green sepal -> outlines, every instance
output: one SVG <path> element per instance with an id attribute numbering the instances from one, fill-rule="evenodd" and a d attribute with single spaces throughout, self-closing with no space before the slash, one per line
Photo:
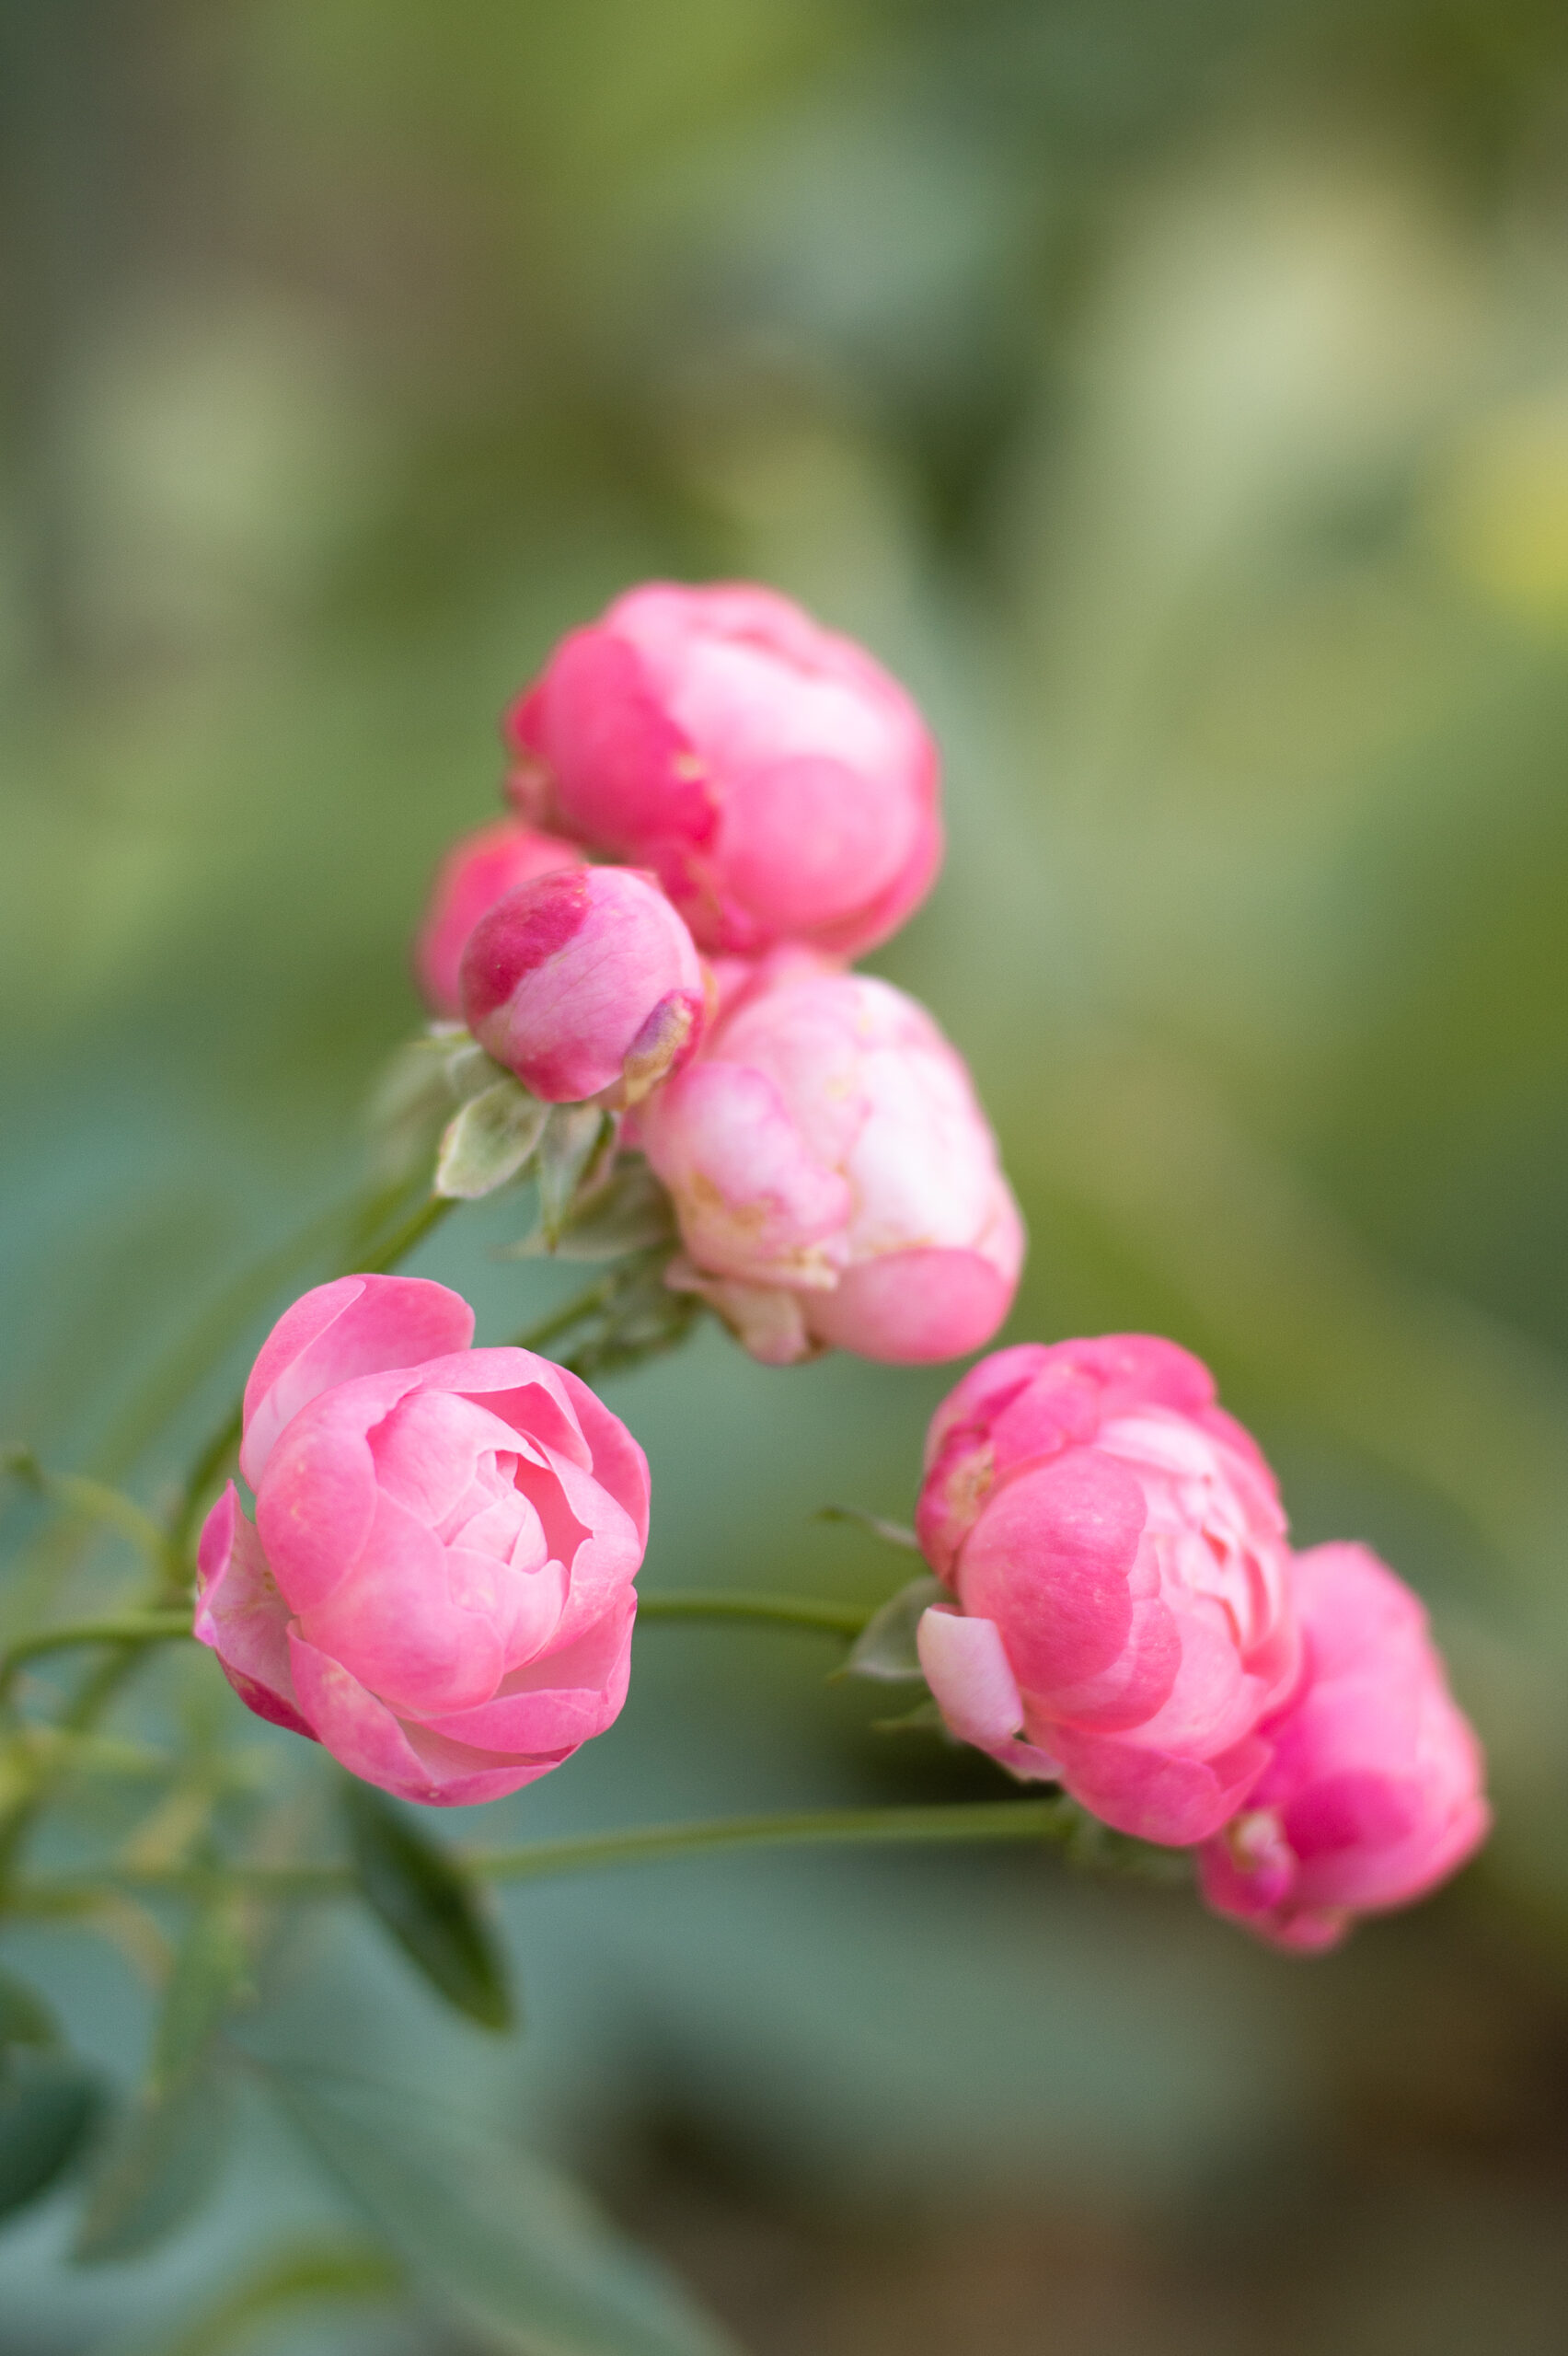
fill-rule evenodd
<path id="1" fill-rule="evenodd" d="M 870 1731 L 884 1735 L 931 1734 L 953 1741 L 940 1706 L 934 1699 L 927 1697 L 905 1714 L 870 1721 Z"/>
<path id="2" fill-rule="evenodd" d="M 442 1134 L 435 1167 L 434 1192 L 455 1200 L 475 1200 L 494 1192 L 523 1173 L 534 1155 L 552 1112 L 509 1074 L 493 1081 L 461 1105 Z"/>
<path id="3" fill-rule="evenodd" d="M 430 1983 L 453 2006 L 487 2028 L 503 2032 L 514 2025 L 516 2015 L 505 1951 L 485 1913 L 479 1893 L 448 1852 L 417 1829 L 396 1805 L 369 1784 L 346 1781 L 341 1794 L 353 1860 L 364 1897 L 375 1914 Z"/>
<path id="4" fill-rule="evenodd" d="M 377 1143 L 382 1168 L 389 1177 L 409 1177 L 427 1167 L 442 1130 L 455 1108 L 490 1085 L 502 1070 L 459 1023 L 432 1023 L 427 1032 L 399 1047 L 386 1065 L 370 1104 L 369 1124 Z"/>
<path id="5" fill-rule="evenodd" d="M 542 1223 L 522 1240 L 504 1248 L 498 1256 L 522 1258 L 550 1255 L 565 1261 L 603 1262 L 664 1246 L 674 1249 L 677 1237 L 672 1200 L 640 1154 L 624 1155 L 606 1184 L 578 1197 L 578 1207 L 569 1213 L 551 1242 Z"/>
<path id="6" fill-rule="evenodd" d="M 920 1542 L 913 1530 L 860 1508 L 829 1504 L 817 1509 L 815 1519 L 824 1521 L 847 1524 L 861 1528 L 882 1542 L 905 1552 L 921 1553 Z"/>
<path id="7" fill-rule="evenodd" d="M 539 1230 L 546 1251 L 552 1253 L 574 1213 L 594 1190 L 592 1181 L 607 1182 L 606 1148 L 612 1157 L 617 1124 L 598 1106 L 587 1103 L 555 1106 L 540 1142 L 537 1169 Z"/>
<path id="8" fill-rule="evenodd" d="M 926 1610 L 948 1593 L 939 1579 L 925 1573 L 894 1594 L 873 1615 L 855 1641 L 835 1677 L 859 1676 L 884 1681 L 913 1681 L 924 1679 L 917 1644 L 917 1628 Z"/>

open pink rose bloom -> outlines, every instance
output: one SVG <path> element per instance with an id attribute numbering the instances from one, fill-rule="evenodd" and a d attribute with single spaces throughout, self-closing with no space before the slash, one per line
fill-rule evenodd
<path id="1" fill-rule="evenodd" d="M 1271 1756 L 1259 1723 L 1293 1691 L 1300 1658 L 1283 1518 L 1272 1475 L 1251 1438 L 1217 1407 L 1208 1370 L 1182 1348 L 1156 1337 L 1130 1335 L 1004 1349 L 972 1369 L 936 1412 L 917 1525 L 928 1559 L 954 1599 L 926 1612 L 917 1635 L 922 1667 L 951 1730 L 1024 1778 L 1056 1780 L 1110 1826 L 1161 1843 L 1193 1844 L 1216 1831 L 1251 1789 Z"/>
<path id="2" fill-rule="evenodd" d="M 1356 1913 L 1400 1906 L 1424 1894 L 1454 1871 L 1482 1843 L 1491 1819 L 1482 1791 L 1482 1761 L 1475 1735 L 1453 1701 L 1419 1600 L 1369 1550 L 1355 1543 L 1322 1544 L 1295 1558 L 1292 1584 L 1306 1646 L 1304 1678 L 1286 1708 L 1260 1729 L 1273 1754 L 1239 1815 L 1203 1851 L 1200 1878 L 1209 1904 L 1282 1946 L 1311 1952 L 1337 1943 Z"/>
<path id="3" fill-rule="evenodd" d="M 263 1345 L 246 1389 L 240 1469 L 257 1496 L 253 1527 L 230 1484 L 201 1536 L 196 1634 L 214 1650 L 232 1686 L 256 1714 L 320 1740 L 352 1773 L 413 1801 L 456 1806 L 492 1799 L 544 1775 L 617 1718 L 627 1691 L 637 1575 L 647 1539 L 649 1484 L 645 1456 L 620 1422 L 569 1371 L 518 1347 L 472 1349 L 473 1312 L 459 1296 L 432 1281 L 375 1275 L 347 1276 L 305 1294 Z"/>
<path id="4" fill-rule="evenodd" d="M 784 1365 L 835 1345 L 893 1363 L 940 1360 L 979 1347 L 994 1334 L 1012 1302 L 1024 1248 L 1021 1223 L 963 1063 L 922 1008 L 885 981 L 840 971 L 808 952 L 781 951 L 746 977 L 726 975 L 727 1001 L 698 1057 L 641 1108 L 639 1135 L 652 1168 L 674 1197 L 687 1261 L 670 1278 L 705 1295 L 758 1359 Z"/>
<path id="5" fill-rule="evenodd" d="M 653 870 L 703 950 L 756 954 L 787 939 L 851 956 L 887 938 L 925 897 L 941 860 L 937 750 L 912 699 L 859 645 L 819 628 L 798 606 L 767 589 L 734 583 L 695 588 L 654 582 L 617 598 L 599 622 L 567 635 L 507 719 L 513 764 L 509 787 L 522 817 L 573 838 L 596 853 Z"/>
<path id="6" fill-rule="evenodd" d="M 506 817 L 472 831 L 455 843 L 440 864 L 415 945 L 415 969 L 421 991 L 434 1014 L 451 1020 L 461 1014 L 459 971 L 463 950 L 478 919 L 508 893 L 548 872 L 582 863 L 582 855 L 576 846 Z"/>
<path id="7" fill-rule="evenodd" d="M 624 867 L 560 868 L 511 891 L 483 915 L 467 940 L 461 961 L 460 986 L 465 1019 L 479 1044 L 539 1098 L 558 1103 L 600 1098 L 621 1104 L 634 1103 L 691 1057 L 706 1020 L 706 987 L 701 962 L 683 919 L 650 877 Z"/>

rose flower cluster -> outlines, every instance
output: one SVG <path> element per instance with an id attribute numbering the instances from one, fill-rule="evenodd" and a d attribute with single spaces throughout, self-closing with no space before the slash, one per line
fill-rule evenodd
<path id="1" fill-rule="evenodd" d="M 670 1193 L 685 1248 L 667 1281 L 706 1298 L 758 1359 L 787 1364 L 834 1345 L 894 1363 L 941 1360 L 982 1347 L 1008 1314 L 1022 1262 L 1022 1225 L 964 1065 L 924 1009 L 888 983 L 848 971 L 847 961 L 886 940 L 930 889 L 942 855 L 937 747 L 910 696 L 862 650 L 764 588 L 648 584 L 616 600 L 600 622 L 569 634 L 507 718 L 508 791 L 517 814 L 459 843 L 443 867 L 417 950 L 417 972 L 435 1012 L 463 1021 L 487 1052 L 546 1103 L 595 1102 L 627 1115 L 622 1131 Z"/>
<path id="2" fill-rule="evenodd" d="M 645 585 L 564 640 L 505 721 L 513 814 L 459 842 L 441 868 L 415 953 L 426 999 L 545 1106 L 597 1106 L 668 1194 L 681 1237 L 664 1281 L 708 1301 L 755 1358 L 782 1367 L 836 1346 L 894 1364 L 937 1362 L 982 1349 L 1009 1311 L 1023 1255 L 1023 1228 L 964 1064 L 918 1003 L 847 962 L 887 938 L 929 890 L 942 856 L 936 747 L 911 698 L 861 650 L 760 587 Z M 917 1662 L 948 1730 L 1022 1779 L 1057 1784 L 1107 1827 L 1193 1853 L 1209 1905 L 1289 1949 L 1332 1946 L 1356 1914 L 1408 1902 L 1457 1868 L 1486 1833 L 1481 1757 L 1411 1591 L 1362 1545 L 1292 1552 L 1273 1472 L 1198 1361 L 1170 1341 L 1128 1335 L 1001 1348 L 966 1373 L 932 1420 L 916 1529 L 937 1583 L 917 1625 Z M 260 1352 L 246 1392 L 240 1471 L 256 1496 L 253 1522 L 231 1484 L 202 1532 L 197 1630 L 253 1711 L 319 1740 L 356 1774 L 412 1800 L 455 1805 L 495 1797 L 542 1775 L 613 1722 L 624 1700 L 648 1510 L 648 1467 L 632 1436 L 575 1375 L 522 1348 L 473 1349 L 470 1309 L 439 1284 L 368 1274 L 317 1288 L 287 1311 Z"/>
<path id="3" fill-rule="evenodd" d="M 928 1561 L 949 1592 L 918 1623 L 920 1664 L 950 1728 L 1021 1778 L 1057 1782 L 1110 1827 L 1159 1843 L 1199 1847 L 1201 1885 L 1210 1904 L 1281 1946 L 1306 1950 L 1333 1945 L 1356 1913 L 1401 1905 L 1430 1889 L 1477 1848 L 1488 1827 L 1479 1745 L 1451 1697 L 1419 1602 L 1364 1546 L 1334 1543 L 1293 1555 L 1273 1475 L 1251 1438 L 1217 1405 L 1208 1369 L 1177 1345 L 1149 1336 L 1120 1335 L 997 1351 L 961 1381 L 932 1419 L 917 1527 Z"/>

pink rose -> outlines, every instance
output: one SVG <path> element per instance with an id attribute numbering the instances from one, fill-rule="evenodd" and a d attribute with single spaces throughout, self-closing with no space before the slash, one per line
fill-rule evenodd
<path id="1" fill-rule="evenodd" d="M 825 631 L 784 596 L 745 583 L 687 587 L 654 583 L 617 598 L 598 623 L 571 633 L 508 716 L 505 731 L 516 759 L 509 787 L 522 814 L 610 856 L 653 868 L 704 949 L 757 953 L 783 939 L 798 939 L 853 956 L 892 934 L 926 895 L 941 860 L 937 749 L 909 695 L 855 642 Z"/>
<path id="2" fill-rule="evenodd" d="M 1283 1519 L 1273 1477 L 1252 1440 L 1217 1407 L 1208 1370 L 1171 1342 L 1125 1335 L 1004 1349 L 971 1370 L 936 1412 L 917 1524 L 928 1561 L 955 1598 L 927 1611 L 917 1633 L 922 1667 L 951 1728 L 1023 1778 L 1057 1780 L 1098 1817 L 1125 1832 L 1177 1846 L 1203 1840 L 1236 1810 L 1269 1761 L 1258 1722 L 1290 1692 L 1300 1660 Z"/>
<path id="3" fill-rule="evenodd" d="M 1369 1550 L 1356 1543 L 1324 1544 L 1295 1558 L 1292 1584 L 1305 1641 L 1306 1667 L 1298 1692 L 1260 1729 L 1274 1753 L 1241 1809 L 1201 1853 L 1201 1881 L 1208 1904 L 1280 1946 L 1320 1951 L 1342 1939 L 1355 1914 L 1400 1906 L 1429 1891 L 1473 1853 L 1490 1828 L 1490 1811 L 1482 1794 L 1483 1761 L 1473 1731 L 1453 1701 L 1419 1600 Z"/>
<path id="4" fill-rule="evenodd" d="M 939 1360 L 977 1348 L 994 1334 L 1011 1304 L 1023 1253 L 1022 1227 L 964 1065 L 921 1007 L 886 982 L 832 969 L 805 952 L 779 952 L 738 991 L 727 975 L 728 1005 L 703 1055 L 642 1108 L 639 1136 L 654 1172 L 673 1195 L 688 1261 L 671 1280 L 704 1294 L 764 1362 L 789 1363 L 832 1345 L 893 1363 Z"/>
<path id="5" fill-rule="evenodd" d="M 240 1469 L 257 1496 L 255 1526 L 242 1513 L 232 1483 L 208 1518 L 200 1543 L 196 1635 L 214 1650 L 231 1684 L 256 1714 L 317 1739 L 354 1774 L 414 1801 L 457 1806 L 495 1798 L 543 1775 L 616 1719 L 627 1691 L 637 1573 L 646 1543 L 649 1484 L 644 1455 L 622 1425 L 576 1377 L 521 1348 L 470 1349 L 473 1312 L 457 1294 L 424 1279 L 351 1276 L 309 1291 L 284 1314 L 263 1346 L 246 1388 Z"/>
<path id="6" fill-rule="evenodd" d="M 463 953 L 460 981 L 465 1019 L 479 1044 L 539 1098 L 559 1103 L 601 1097 L 617 1103 L 632 1103 L 692 1055 L 702 1031 L 707 1007 L 702 966 L 686 924 L 649 877 L 628 869 L 585 866 L 549 873 L 508 894 L 478 922 Z"/>
<path id="7" fill-rule="evenodd" d="M 464 947 L 478 920 L 508 892 L 548 872 L 582 863 L 582 855 L 576 846 L 505 817 L 464 836 L 453 845 L 437 870 L 430 902 L 415 943 L 415 969 L 421 991 L 434 1014 L 453 1020 L 460 1015 L 459 965 Z"/>

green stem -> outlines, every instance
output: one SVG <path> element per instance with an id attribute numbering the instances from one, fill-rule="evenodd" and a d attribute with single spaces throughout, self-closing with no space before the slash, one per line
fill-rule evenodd
<path id="1" fill-rule="evenodd" d="M 531 1880 L 623 1865 L 641 1865 L 708 1851 L 789 1846 L 951 1844 L 966 1842 L 1045 1842 L 1068 1838 L 1079 1821 L 1070 1804 L 1060 1798 L 914 1807 L 796 1811 L 729 1817 L 556 1838 L 505 1851 L 454 1853 L 455 1862 L 468 1874 L 491 1882 Z M 107 1890 L 144 1890 L 201 1897 L 222 1887 L 284 1903 L 353 1895 L 358 1878 L 348 1866 L 240 1866 L 220 1870 L 183 1867 L 112 1867 L 97 1877 L 43 1877 L 14 1889 L 13 1910 L 32 1915 L 80 1911 L 100 1901 Z"/>
<path id="2" fill-rule="evenodd" d="M 373 1253 L 361 1257 L 343 1274 L 379 1274 L 388 1272 L 408 1255 L 439 1223 L 459 1207 L 458 1198 L 432 1195 Z"/>
<path id="3" fill-rule="evenodd" d="M 56 1725 L 66 1733 L 85 1733 L 98 1721 L 141 1657 L 141 1645 L 118 1641 L 85 1679 Z M 13 1900 L 12 1874 L 22 1847 L 60 1778 L 63 1769 L 41 1774 L 30 1789 L 0 1817 L 0 1911 L 9 1911 Z"/>
<path id="4" fill-rule="evenodd" d="M 64 1509 L 114 1529 L 133 1545 L 165 1580 L 177 1575 L 178 1558 L 166 1534 L 135 1501 L 105 1483 L 80 1475 L 51 1473 L 28 1449 L 15 1449 L 6 1451 L 5 1466 L 17 1478 Z"/>
<path id="5" fill-rule="evenodd" d="M 638 1620 L 733 1620 L 794 1626 L 853 1638 L 862 1632 L 872 1614 L 866 1608 L 783 1593 L 716 1590 L 669 1590 L 639 1596 Z"/>
<path id="6" fill-rule="evenodd" d="M 582 1322 L 605 1305 L 611 1296 L 615 1279 L 610 1276 L 600 1279 L 573 1297 L 562 1306 L 516 1337 L 513 1346 L 536 1352 L 547 1343 Z"/>
<path id="7" fill-rule="evenodd" d="M 18 1639 L 0 1654 L 0 1699 L 4 1699 L 16 1671 L 25 1661 L 57 1650 L 98 1644 L 139 1646 L 192 1636 L 191 1611 L 185 1610 L 133 1613 L 58 1626 Z"/>

